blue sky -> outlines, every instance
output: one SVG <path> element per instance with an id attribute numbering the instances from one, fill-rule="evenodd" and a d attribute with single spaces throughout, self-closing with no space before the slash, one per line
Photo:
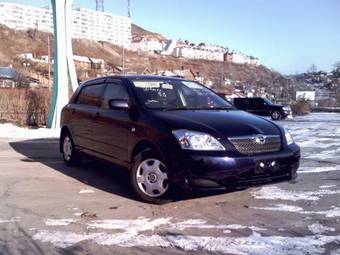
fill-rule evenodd
<path id="1" fill-rule="evenodd" d="M 187 39 L 196 43 L 204 42 L 223 45 L 233 50 L 240 51 L 260 58 L 261 62 L 267 66 L 283 73 L 294 73 L 306 71 L 312 63 L 319 69 L 331 71 L 333 63 L 340 60 L 340 0 L 170 0 L 131 0 L 132 18 L 133 22 L 149 30 L 164 34 L 167 38 L 180 39 Z M 115 14 L 127 15 L 127 0 L 105 0 L 105 11 Z M 95 0 L 74 0 L 74 6 L 95 9 Z M 49 0 L 35 0 L 30 3 L 39 6 L 49 5 Z M 25 0 L 12 0 L 11 2 L 27 4 Z"/>

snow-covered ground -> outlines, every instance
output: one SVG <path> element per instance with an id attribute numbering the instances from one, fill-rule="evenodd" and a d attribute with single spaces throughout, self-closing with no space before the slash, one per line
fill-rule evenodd
<path id="1" fill-rule="evenodd" d="M 296 143 L 300 145 L 302 154 L 302 163 L 299 171 L 305 173 L 317 172 L 340 171 L 340 113 L 314 113 L 309 115 L 296 117 L 292 120 L 280 121 L 280 124 L 284 126 L 292 135 Z"/>
<path id="2" fill-rule="evenodd" d="M 12 124 L 6 123 L 4 124 L 0 124 L 0 138 L 19 139 L 32 139 L 51 138 L 55 138 L 59 137 L 60 133 L 60 129 L 52 129 L 44 128 L 32 129 L 21 127 L 16 126 Z"/>

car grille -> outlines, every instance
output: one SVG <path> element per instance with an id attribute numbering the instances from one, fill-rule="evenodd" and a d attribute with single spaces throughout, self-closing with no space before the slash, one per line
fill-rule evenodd
<path id="1" fill-rule="evenodd" d="M 227 138 L 229 139 L 229 140 L 240 153 L 248 155 L 258 154 L 262 153 L 279 151 L 281 147 L 281 139 L 279 135 L 256 135 L 252 136 L 232 137 Z"/>

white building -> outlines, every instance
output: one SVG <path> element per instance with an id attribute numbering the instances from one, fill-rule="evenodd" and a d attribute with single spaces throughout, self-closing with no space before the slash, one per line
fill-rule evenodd
<path id="1" fill-rule="evenodd" d="M 178 47 L 174 49 L 173 55 L 177 57 L 180 57 L 194 59 L 202 59 L 220 61 L 224 61 L 224 53 L 222 52 L 213 51 L 201 49 L 200 48 L 188 47 Z"/>
<path id="2" fill-rule="evenodd" d="M 169 40 L 165 42 L 165 45 L 164 45 L 162 54 L 167 55 L 171 55 L 173 54 L 175 49 L 177 46 L 177 41 L 173 40 Z"/>
<path id="3" fill-rule="evenodd" d="M 296 91 L 296 100 L 302 100 L 315 101 L 315 91 Z"/>
<path id="4" fill-rule="evenodd" d="M 163 51 L 163 43 L 158 40 L 145 38 L 137 38 L 133 40 L 132 45 L 132 49 L 135 51 L 141 50 L 142 51 Z"/>
<path id="5" fill-rule="evenodd" d="M 90 10 L 82 8 L 72 9 L 72 37 L 74 38 L 89 39 L 97 41 L 103 41 L 108 42 L 128 48 L 131 48 L 131 19 L 127 17 L 114 15 L 107 13 Z M 14 29 L 20 30 L 35 29 L 45 32 L 53 32 L 53 16 L 51 7 L 40 8 L 24 5 L 10 3 L 0 2 L 0 23 Z"/>

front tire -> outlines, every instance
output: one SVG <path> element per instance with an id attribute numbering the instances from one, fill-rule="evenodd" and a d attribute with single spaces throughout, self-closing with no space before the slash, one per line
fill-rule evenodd
<path id="1" fill-rule="evenodd" d="M 169 185 L 168 178 L 167 169 L 165 165 L 160 159 L 157 154 L 150 150 L 145 150 L 137 155 L 134 159 L 130 173 L 130 177 L 131 185 L 135 193 L 139 199 L 145 202 L 155 204 L 161 204 L 170 201 L 168 197 L 169 189 Z"/>
<path id="2" fill-rule="evenodd" d="M 272 121 L 273 120 L 280 120 L 281 118 L 281 113 L 278 111 L 273 111 L 271 114 Z"/>
<path id="3" fill-rule="evenodd" d="M 80 163 L 80 157 L 76 149 L 75 148 L 74 143 L 72 137 L 69 133 L 70 132 L 65 132 L 62 137 L 61 142 L 62 154 L 65 164 L 69 166 L 74 166 Z"/>

